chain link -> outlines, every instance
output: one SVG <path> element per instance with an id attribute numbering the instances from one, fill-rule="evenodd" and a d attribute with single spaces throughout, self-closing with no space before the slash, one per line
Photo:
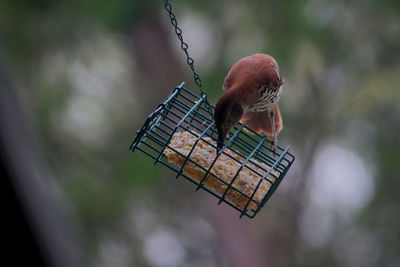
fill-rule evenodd
<path id="1" fill-rule="evenodd" d="M 194 65 L 194 59 L 189 55 L 188 50 L 188 44 L 184 42 L 182 34 L 182 31 L 178 26 L 176 17 L 172 11 L 172 7 L 168 0 L 164 0 L 165 4 L 165 8 L 169 15 L 171 22 L 175 29 L 175 32 L 177 36 L 181 43 L 181 49 L 185 52 L 187 60 L 187 63 L 191 69 L 193 73 L 195 83 L 199 88 L 201 92 L 202 96 L 207 101 L 206 96 L 207 96 L 205 92 L 202 88 L 202 83 L 199 75 L 196 71 Z"/>

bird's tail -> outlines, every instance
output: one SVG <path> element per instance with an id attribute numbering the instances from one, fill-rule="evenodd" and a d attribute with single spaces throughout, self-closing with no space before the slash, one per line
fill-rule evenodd
<path id="1" fill-rule="evenodd" d="M 242 123 L 247 120 L 246 125 L 249 128 L 258 133 L 266 133 L 271 136 L 273 136 L 273 132 L 268 110 L 261 112 L 246 112 L 240 121 Z M 276 135 L 278 135 L 280 131 L 281 131 L 283 127 L 282 123 L 282 119 L 277 103 L 275 106 L 275 121 Z"/>

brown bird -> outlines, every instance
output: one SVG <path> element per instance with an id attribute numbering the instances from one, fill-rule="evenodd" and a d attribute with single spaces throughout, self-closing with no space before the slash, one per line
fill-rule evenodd
<path id="1" fill-rule="evenodd" d="M 218 149 L 222 148 L 227 134 L 236 123 L 247 121 L 245 126 L 259 133 L 265 133 L 273 137 L 273 149 L 276 150 L 277 140 L 277 136 L 282 129 L 282 118 L 277 103 L 281 96 L 282 92 L 282 85 L 284 81 L 280 74 L 279 67 L 275 59 L 266 54 L 256 54 L 243 58 L 233 65 L 224 80 L 223 88 L 225 92 L 219 99 L 216 104 L 214 118 L 218 134 Z"/>

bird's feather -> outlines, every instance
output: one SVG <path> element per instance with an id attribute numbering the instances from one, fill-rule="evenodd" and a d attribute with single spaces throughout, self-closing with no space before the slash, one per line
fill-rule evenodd
<path id="1" fill-rule="evenodd" d="M 259 112 L 248 112 L 244 114 L 240 121 L 242 123 L 247 120 L 246 125 L 249 128 L 258 133 L 265 133 L 271 136 L 273 136 L 273 132 L 271 122 L 269 116 L 269 110 L 265 110 L 267 111 Z M 278 104 L 276 104 L 275 107 L 275 113 L 274 115 L 276 131 L 277 136 L 282 129 L 283 128 L 282 119 L 279 109 Z"/>

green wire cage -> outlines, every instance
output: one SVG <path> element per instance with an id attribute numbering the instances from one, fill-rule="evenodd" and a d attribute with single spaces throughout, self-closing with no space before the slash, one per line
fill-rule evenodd
<path id="1" fill-rule="evenodd" d="M 294 160 L 294 156 L 288 152 L 288 148 L 284 149 L 278 146 L 274 151 L 272 147 L 272 143 L 265 137 L 253 131 L 245 126 L 246 122 L 237 125 L 229 132 L 223 149 L 217 150 L 217 132 L 213 118 L 214 108 L 207 100 L 207 96 L 202 87 L 200 78 L 194 67 L 194 60 L 189 56 L 188 45 L 183 41 L 182 31 L 178 26 L 176 17 L 168 0 L 164 0 L 165 8 L 168 13 L 176 34 L 181 43 L 181 48 L 186 54 L 187 62 L 193 73 L 195 82 L 201 91 L 200 95 L 195 94 L 185 88 L 183 83 L 176 87 L 165 101 L 157 106 L 155 110 L 146 119 L 129 148 L 131 151 L 140 150 L 154 160 L 154 164 L 161 163 L 176 173 L 176 178 L 182 176 L 196 185 L 196 190 L 203 189 L 219 199 L 218 204 L 225 202 L 240 212 L 240 218 L 245 215 L 252 218 L 256 215 L 275 191 L 292 164 Z M 175 140 L 183 136 L 183 140 Z"/>
<path id="2" fill-rule="evenodd" d="M 196 185 L 196 191 L 202 188 L 219 199 L 218 204 L 225 202 L 240 212 L 240 218 L 244 215 L 251 218 L 255 216 L 278 187 L 294 160 L 294 156 L 288 152 L 288 148 L 284 149 L 278 146 L 276 150 L 272 150 L 272 143 L 263 136 L 246 127 L 245 123 L 236 125 L 230 132 L 224 146 L 221 150 L 217 150 L 216 144 L 217 140 L 217 133 L 213 119 L 214 107 L 208 102 L 205 94 L 197 95 L 186 89 L 183 82 L 173 90 L 169 97 L 154 110 L 145 121 L 137 134 L 130 147 L 131 151 L 139 150 L 143 152 L 154 160 L 154 164 L 161 163 L 176 173 L 176 178 L 182 176 Z M 215 151 L 215 157 L 210 166 L 203 166 L 191 157 L 195 148 L 201 141 Z M 195 142 L 188 149 L 189 153 L 183 153 L 170 143 L 175 133 L 186 132 L 195 137 Z M 213 168 L 218 160 L 222 156 L 236 164 L 236 172 L 229 180 L 221 177 Z M 249 191 L 242 190 L 235 182 L 244 170 L 253 174 L 258 180 Z M 178 165 L 171 162 L 166 155 L 166 150 L 171 151 L 183 159 Z M 184 169 L 189 166 L 198 170 L 202 174 L 201 178 L 196 179 Z M 207 181 L 210 177 L 219 183 L 220 191 L 207 185 Z M 261 197 L 255 198 L 260 188 L 265 185 L 268 190 L 264 191 Z M 235 199 L 229 199 L 228 195 L 233 195 L 230 191 L 234 191 Z M 241 199 L 240 205 L 236 200 Z"/>

